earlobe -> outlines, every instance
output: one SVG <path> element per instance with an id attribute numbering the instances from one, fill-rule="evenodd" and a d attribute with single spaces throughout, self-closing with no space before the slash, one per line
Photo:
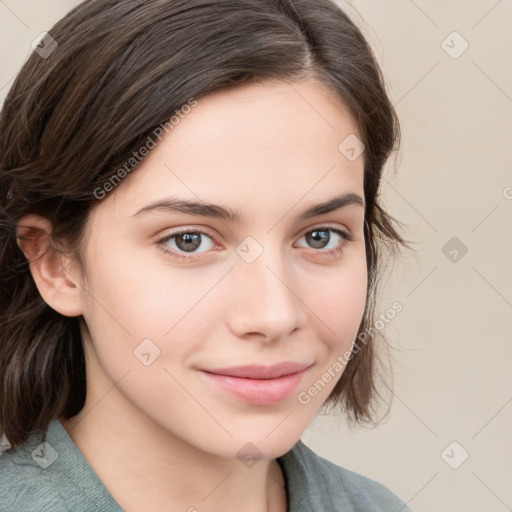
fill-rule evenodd
<path id="1" fill-rule="evenodd" d="M 71 274 L 72 264 L 71 259 L 60 251 L 52 238 L 52 226 L 49 220 L 38 215 L 31 214 L 24 217 L 18 222 L 16 235 L 18 245 L 28 260 L 32 276 L 41 296 L 51 308 L 65 316 L 79 316 L 83 313 L 80 290 L 80 284 L 75 276 Z"/>

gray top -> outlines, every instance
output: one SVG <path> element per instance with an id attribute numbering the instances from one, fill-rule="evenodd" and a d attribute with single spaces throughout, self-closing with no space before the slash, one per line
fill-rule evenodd
<path id="1" fill-rule="evenodd" d="M 113 498 L 76 446 L 61 423 L 55 418 L 50 424 L 46 433 L 46 444 L 41 444 L 42 438 L 33 433 L 19 449 L 6 451 L 0 458 L 0 512 L 121 512 L 121 508 Z M 277 459 L 283 472 L 289 504 L 288 512 L 412 512 L 394 493 L 381 484 L 366 477 L 339 466 L 317 455 L 300 440 L 286 453 Z"/>

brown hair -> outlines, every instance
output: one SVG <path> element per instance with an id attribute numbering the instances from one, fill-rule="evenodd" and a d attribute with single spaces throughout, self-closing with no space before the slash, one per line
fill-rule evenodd
<path id="1" fill-rule="evenodd" d="M 80 261 L 78 250 L 89 214 L 99 200 L 94 195 L 157 127 L 169 120 L 187 101 L 227 87 L 271 79 L 294 81 L 313 76 L 336 92 L 357 123 L 364 146 L 365 233 L 368 274 L 367 305 L 359 332 L 366 332 L 372 325 L 376 286 L 381 273 L 381 248 L 396 248 L 405 242 L 393 227 L 394 220 L 379 206 L 378 197 L 382 169 L 393 148 L 399 144 L 399 122 L 386 92 L 382 74 L 370 48 L 358 28 L 332 0 L 87 0 L 71 11 L 48 32 L 58 45 L 50 55 L 32 54 L 19 73 L 5 101 L 0 117 L 0 435 L 4 434 L 13 448 L 23 443 L 32 432 L 41 432 L 55 417 L 73 417 L 83 408 L 86 391 L 85 364 L 81 333 L 82 317 L 64 317 L 48 306 L 38 292 L 25 257 L 16 242 L 16 225 L 26 213 L 42 214 L 53 223 L 52 239 L 62 244 Z M 371 407 L 376 395 L 374 333 L 349 362 L 326 403 L 340 404 L 349 420 L 359 423 L 372 420 Z"/>

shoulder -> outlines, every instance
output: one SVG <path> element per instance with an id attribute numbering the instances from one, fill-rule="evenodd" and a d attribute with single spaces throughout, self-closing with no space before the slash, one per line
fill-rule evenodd
<path id="1" fill-rule="evenodd" d="M 107 512 L 122 512 L 121 508 L 110 494 L 76 446 L 59 420 L 55 419 L 48 426 L 46 431 L 31 435 L 23 444 L 15 449 L 9 448 L 0 458 L 0 512 L 84 512 L 100 510 Z"/>
<path id="2" fill-rule="evenodd" d="M 285 466 L 285 470 L 290 488 L 289 492 L 301 495 L 301 500 L 308 499 L 308 505 L 316 511 L 334 512 L 340 510 L 351 512 L 412 512 L 405 503 L 389 489 L 382 484 L 365 476 L 339 466 L 316 454 L 300 440 L 290 451 L 281 458 Z M 306 489 L 308 497 L 302 494 L 301 488 Z"/>
<path id="3" fill-rule="evenodd" d="M 0 457 L 0 512 L 74 512 L 84 512 L 97 509 L 113 511 L 120 510 L 82 457 L 59 422 L 55 420 L 49 424 L 47 431 L 30 435 L 26 441 L 15 449 L 9 447 Z"/>
<path id="4" fill-rule="evenodd" d="M 56 485 L 57 477 L 54 472 L 45 470 L 37 463 L 32 454 L 36 457 L 38 444 L 36 439 L 33 435 L 28 441 L 16 449 L 9 449 L 0 455 L 0 512 L 33 512 L 48 511 L 63 512 L 67 510 L 61 494 L 57 491 L 60 487 Z"/>

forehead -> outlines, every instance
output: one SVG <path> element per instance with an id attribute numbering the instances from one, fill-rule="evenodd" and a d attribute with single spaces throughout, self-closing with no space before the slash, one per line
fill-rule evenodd
<path id="1" fill-rule="evenodd" d="M 341 97 L 325 85 L 313 79 L 308 79 L 300 82 L 285 82 L 281 80 L 272 80 L 251 84 L 235 86 L 212 93 L 198 100 L 198 104 L 189 114 L 182 116 L 178 126 L 172 130 L 172 138 L 175 143 L 194 141 L 199 135 L 207 142 L 230 142 L 224 137 L 228 135 L 243 139 L 248 133 L 259 140 L 278 139 L 284 143 L 286 138 L 301 139 L 311 137 L 311 142 L 315 142 L 314 135 L 332 131 L 340 136 L 347 132 L 354 134 L 361 138 L 358 127 Z"/>
<path id="2" fill-rule="evenodd" d="M 216 92 L 199 99 L 196 105 L 179 118 L 179 122 L 148 155 L 140 167 L 125 178 L 104 204 L 115 204 L 117 213 L 125 216 L 131 214 L 148 202 L 166 194 L 213 203 L 228 204 L 242 212 L 263 204 L 267 210 L 275 202 L 274 216 L 281 206 L 288 208 L 303 197 L 307 201 L 307 195 L 317 195 L 322 200 L 330 198 L 337 192 L 357 192 L 362 195 L 364 161 L 364 154 L 354 160 L 348 159 L 340 150 L 340 143 L 350 136 L 360 138 L 359 132 L 342 100 L 328 88 L 312 79 L 301 82 L 289 83 L 274 81 L 234 87 Z"/>

